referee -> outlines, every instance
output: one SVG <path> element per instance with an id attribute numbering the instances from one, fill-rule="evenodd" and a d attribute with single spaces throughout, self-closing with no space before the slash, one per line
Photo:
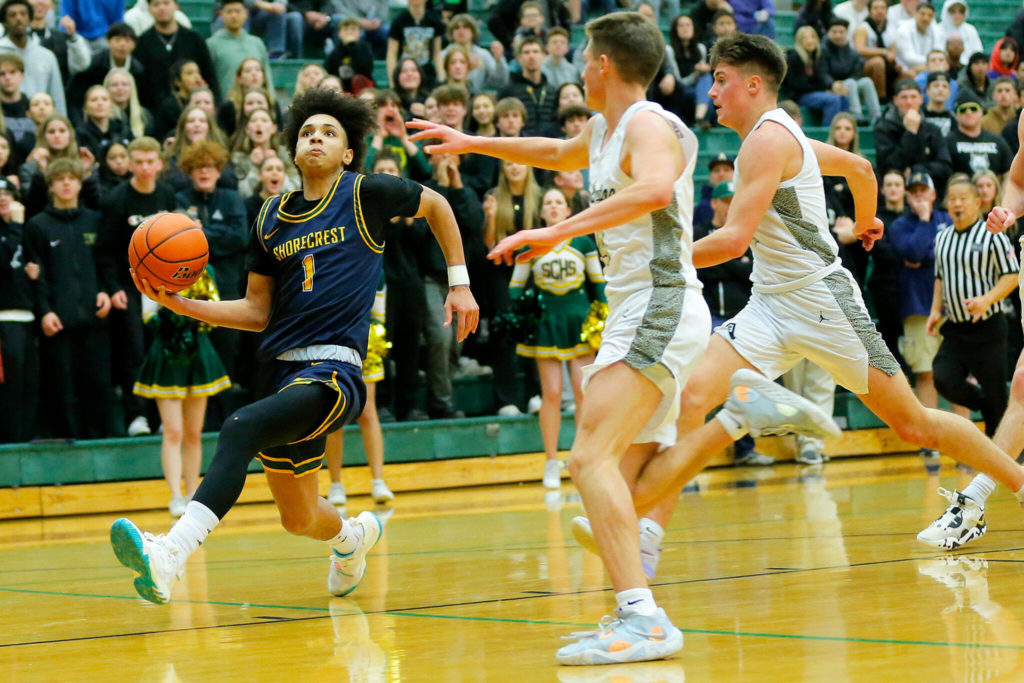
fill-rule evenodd
<path id="1" fill-rule="evenodd" d="M 980 199 L 973 183 L 965 176 L 954 176 L 948 185 L 946 201 L 954 225 L 941 231 L 935 238 L 935 286 L 931 310 L 926 327 L 928 334 L 935 335 L 944 310 L 948 320 L 941 328 L 943 339 L 933 363 L 934 382 L 939 393 L 951 402 L 982 412 L 986 433 L 991 437 L 1008 402 L 1007 336 L 1006 303 L 1002 301 L 1017 285 L 1019 265 L 1009 240 L 1004 234 L 994 235 L 988 231 L 980 214 Z M 971 375 L 978 383 L 967 381 Z"/>

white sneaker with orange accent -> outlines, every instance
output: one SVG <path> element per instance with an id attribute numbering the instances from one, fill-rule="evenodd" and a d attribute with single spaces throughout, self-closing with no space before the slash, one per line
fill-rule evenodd
<path id="1" fill-rule="evenodd" d="M 607 615 L 601 619 L 598 631 L 578 632 L 566 637 L 577 641 L 559 649 L 556 655 L 558 662 L 565 665 L 589 665 L 658 660 L 668 657 L 683 649 L 683 633 L 671 623 L 663 609 L 659 608 L 650 616 L 635 614 L 624 616 L 617 608 L 615 616 Z"/>

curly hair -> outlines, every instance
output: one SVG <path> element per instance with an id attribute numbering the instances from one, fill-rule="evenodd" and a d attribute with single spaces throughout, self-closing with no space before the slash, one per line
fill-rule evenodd
<path id="1" fill-rule="evenodd" d="M 376 113 L 371 105 L 355 97 L 332 90 L 317 87 L 308 90 L 292 101 L 291 109 L 291 119 L 285 131 L 285 136 L 290 156 L 294 162 L 299 132 L 309 118 L 315 115 L 322 114 L 335 118 L 341 125 L 345 133 L 348 146 L 353 152 L 353 159 L 345 168 L 357 170 L 362 168 L 367 149 L 366 139 L 377 127 Z"/>
<path id="2" fill-rule="evenodd" d="M 208 166 L 216 167 L 221 172 L 226 165 L 228 160 L 227 150 L 217 142 L 209 140 L 200 140 L 184 148 L 178 159 L 178 166 L 186 175 L 190 175 L 193 170 Z"/>

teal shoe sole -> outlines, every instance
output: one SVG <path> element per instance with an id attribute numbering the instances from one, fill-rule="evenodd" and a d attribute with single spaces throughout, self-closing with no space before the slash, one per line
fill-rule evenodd
<path id="1" fill-rule="evenodd" d="M 134 586 L 137 592 L 143 599 L 156 604 L 163 604 L 169 601 L 158 592 L 152 577 L 147 556 L 144 552 L 142 535 L 136 526 L 127 519 L 122 518 L 115 521 L 111 528 L 110 537 L 115 556 L 122 565 L 132 570 L 136 575 Z"/>

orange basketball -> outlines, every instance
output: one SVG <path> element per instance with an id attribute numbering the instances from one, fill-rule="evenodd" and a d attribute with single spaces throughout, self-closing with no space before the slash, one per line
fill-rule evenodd
<path id="1" fill-rule="evenodd" d="M 176 213 L 158 213 L 145 220 L 134 232 L 129 247 L 129 261 L 139 278 L 147 280 L 152 287 L 164 286 L 167 291 L 177 292 L 190 286 L 200 277 L 207 263 L 209 250 L 207 239 L 201 228 L 189 217 Z"/>

